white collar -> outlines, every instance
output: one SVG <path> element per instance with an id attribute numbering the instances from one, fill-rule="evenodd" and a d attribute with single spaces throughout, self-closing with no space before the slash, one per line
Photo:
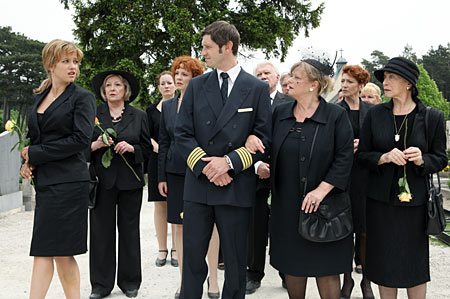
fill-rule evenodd
<path id="1" fill-rule="evenodd" d="M 273 100 L 274 100 L 277 92 L 277 90 L 276 90 L 270 94 L 270 98 Z"/>
<path id="2" fill-rule="evenodd" d="M 241 68 L 239 64 L 239 63 L 237 64 L 226 72 L 229 76 L 229 80 L 230 80 L 233 82 L 235 82 L 240 72 Z M 222 79 L 220 75 L 223 71 L 219 69 L 217 69 L 217 73 L 219 81 L 220 82 L 222 82 Z"/>

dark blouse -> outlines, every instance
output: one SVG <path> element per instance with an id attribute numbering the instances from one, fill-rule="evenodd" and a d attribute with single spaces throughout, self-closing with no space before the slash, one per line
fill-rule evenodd
<path id="1" fill-rule="evenodd" d="M 157 143 L 159 140 L 160 121 L 161 113 L 157 108 L 158 103 L 154 104 L 150 104 L 146 111 L 148 117 L 149 129 L 150 137 L 154 139 Z"/>
<path id="2" fill-rule="evenodd" d="M 360 110 L 350 110 L 349 112 L 349 116 L 353 131 L 354 137 L 355 139 L 359 139 L 360 124 L 359 123 L 360 114 Z"/>

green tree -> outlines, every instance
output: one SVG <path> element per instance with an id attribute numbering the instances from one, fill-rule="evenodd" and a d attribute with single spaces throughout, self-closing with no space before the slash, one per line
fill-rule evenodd
<path id="1" fill-rule="evenodd" d="M 420 61 L 417 56 L 411 45 L 407 44 L 406 44 L 404 48 L 403 52 L 400 56 L 404 57 L 414 62 L 415 63 L 420 63 Z"/>
<path id="2" fill-rule="evenodd" d="M 45 77 L 45 71 L 42 66 L 41 52 L 44 44 L 38 41 L 30 39 L 21 34 L 12 32 L 11 27 L 0 27 L 0 99 L 2 106 L 2 113 L 0 116 L 2 119 L 0 131 L 3 131 L 5 121 L 11 117 L 11 109 L 18 111 L 18 115 L 17 120 L 22 128 L 25 124 L 25 120 L 32 97 L 32 89 L 38 87 L 41 82 Z"/>
<path id="3" fill-rule="evenodd" d="M 374 75 L 374 71 L 383 67 L 388 63 L 389 57 L 385 55 L 382 51 L 376 50 L 374 50 L 371 54 L 371 58 L 369 59 L 363 59 L 361 63 L 364 68 L 365 69 L 369 72 L 371 76 L 369 81 L 377 85 L 383 90 L 382 83 L 377 80 Z"/>
<path id="4" fill-rule="evenodd" d="M 420 73 L 420 75 L 416 86 L 418 90 L 420 99 L 425 105 L 433 107 L 438 109 L 444 112 L 445 118 L 448 119 L 449 117 L 449 103 L 445 100 L 436 83 L 433 79 L 431 79 L 427 71 L 424 67 L 423 64 L 419 64 L 418 66 Z"/>
<path id="5" fill-rule="evenodd" d="M 436 83 L 439 88 L 442 92 L 445 99 L 450 100 L 450 43 L 448 43 L 447 46 L 439 45 L 437 49 L 431 48 L 422 58 L 423 66 L 429 73 L 431 77 Z"/>
<path id="6" fill-rule="evenodd" d="M 113 0 L 84 1 L 79 0 L 60 0 L 68 9 L 69 5 L 75 9 L 74 20 L 76 27 L 74 32 L 85 54 L 82 66 L 80 80 L 85 87 L 89 87 L 91 78 L 100 71 L 113 68 L 120 68 L 132 72 L 140 78 L 141 86 L 144 91 L 150 86 L 155 86 L 157 74 L 168 68 L 175 57 L 182 55 L 192 55 L 199 58 L 201 47 L 201 30 L 214 21 L 225 20 L 235 25 L 241 34 L 241 49 L 252 51 L 260 49 L 268 56 L 274 56 L 284 60 L 296 36 L 303 31 L 307 37 L 310 29 L 318 27 L 324 7 L 323 2 L 313 9 L 311 0 L 302 1 L 284 0 L 201 0 L 197 1 L 187 0 L 137 0 L 133 1 Z M 139 96 L 141 104 L 155 99 L 156 91 L 152 96 L 144 92 Z"/>

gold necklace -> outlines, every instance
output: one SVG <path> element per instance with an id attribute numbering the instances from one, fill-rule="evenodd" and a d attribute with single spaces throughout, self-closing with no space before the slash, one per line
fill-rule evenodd
<path id="1" fill-rule="evenodd" d="M 398 131 L 397 128 L 397 127 L 395 119 L 395 114 L 394 116 L 394 120 L 395 134 L 396 132 L 395 137 L 395 142 L 399 142 L 400 138 L 400 134 L 399 134 L 407 118 L 408 114 L 406 114 L 403 120 L 399 129 Z"/>

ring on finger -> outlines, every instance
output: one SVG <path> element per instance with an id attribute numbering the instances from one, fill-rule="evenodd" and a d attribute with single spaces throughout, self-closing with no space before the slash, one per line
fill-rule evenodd
<path id="1" fill-rule="evenodd" d="M 315 206 L 315 202 L 313 200 L 311 203 L 312 206 Z"/>

